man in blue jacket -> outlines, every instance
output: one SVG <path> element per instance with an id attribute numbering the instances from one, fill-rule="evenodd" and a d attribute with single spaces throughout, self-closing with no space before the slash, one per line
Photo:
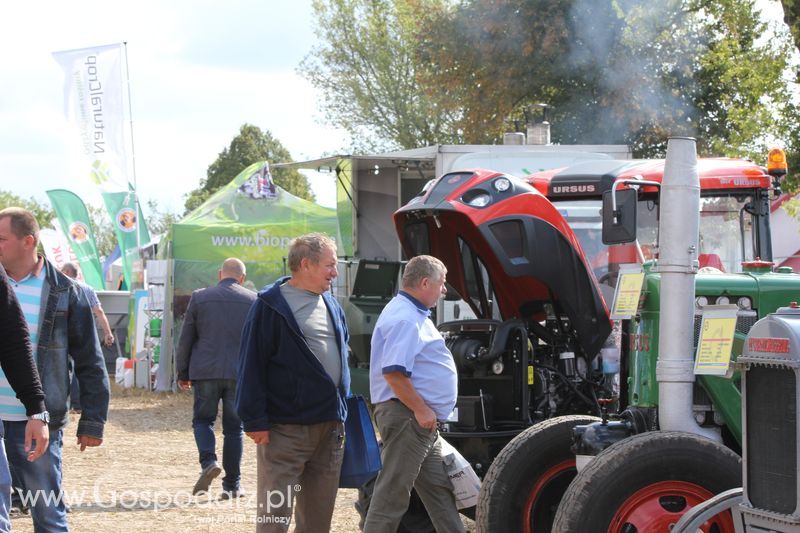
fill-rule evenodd
<path id="1" fill-rule="evenodd" d="M 0 386 L 0 416 L 4 425 L 6 449 L 15 487 L 21 487 L 32 498 L 39 494 L 31 510 L 35 531 L 51 533 L 68 531 L 64 498 L 52 499 L 43 495 L 58 495 L 61 491 L 63 429 L 68 420 L 69 392 L 69 358 L 72 357 L 80 388 L 82 411 L 77 430 L 77 442 L 81 450 L 101 445 L 107 416 L 110 393 L 108 378 L 91 308 L 83 291 L 44 257 L 37 254 L 39 225 L 31 213 L 17 206 L 0 210 L 0 261 L 7 272 L 9 281 L 24 312 L 49 415 L 50 440 L 46 453 L 36 462 L 28 462 L 25 444 L 26 411 L 23 405 L 14 404 L 14 396 Z"/>
<path id="2" fill-rule="evenodd" d="M 287 531 L 291 518 L 292 508 L 296 507 L 296 533 L 329 531 L 344 451 L 344 422 L 347 413 L 345 400 L 350 384 L 347 356 L 349 338 L 343 311 L 329 291 L 338 271 L 335 241 L 321 234 L 307 234 L 292 241 L 288 254 L 288 264 L 292 274 L 263 289 L 251 308 L 243 329 L 236 404 L 247 436 L 257 444 L 257 479 L 258 501 L 257 532 Z"/>

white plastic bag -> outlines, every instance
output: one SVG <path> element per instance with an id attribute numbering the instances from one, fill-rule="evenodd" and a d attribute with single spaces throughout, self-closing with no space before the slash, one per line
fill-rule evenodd
<path id="1" fill-rule="evenodd" d="M 125 369 L 124 364 L 127 358 L 122 357 L 118 357 L 115 361 L 115 380 L 118 385 L 123 385 L 124 381 L 124 375 Z"/>
<path id="2" fill-rule="evenodd" d="M 452 484 L 458 509 L 462 509 L 472 507 L 477 504 L 481 481 L 469 462 L 451 445 L 444 439 L 440 435 L 439 439 L 441 448 L 441 452 L 445 470 Z"/>

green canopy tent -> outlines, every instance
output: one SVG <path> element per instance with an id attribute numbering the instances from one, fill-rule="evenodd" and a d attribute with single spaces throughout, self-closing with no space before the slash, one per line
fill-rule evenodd
<path id="1" fill-rule="evenodd" d="M 258 162 L 248 167 L 196 209 L 179 222 L 174 224 L 159 246 L 159 259 L 171 259 L 173 276 L 167 289 L 172 311 L 166 318 L 166 346 L 173 345 L 177 340 L 185 311 L 192 293 L 196 289 L 214 285 L 218 282 L 217 272 L 225 258 L 237 257 L 245 263 L 247 270 L 246 286 L 257 291 L 288 272 L 286 258 L 290 241 L 297 236 L 312 232 L 320 232 L 328 235 L 346 247 L 340 236 L 336 210 L 324 207 L 294 196 L 274 184 L 267 162 Z M 173 373 L 172 356 L 162 350 L 162 363 L 159 372 L 166 376 Z"/>
<path id="2" fill-rule="evenodd" d="M 285 261 L 289 243 L 294 237 L 311 232 L 325 233 L 340 242 L 336 211 L 296 197 L 274 185 L 267 162 L 259 162 L 248 167 L 200 206 L 171 228 L 171 257 L 174 261 L 173 291 L 177 301 L 182 296 L 190 296 L 193 290 L 215 284 L 220 265 L 227 257 L 237 257 L 247 265 L 248 287 L 259 289 L 287 272 Z"/>

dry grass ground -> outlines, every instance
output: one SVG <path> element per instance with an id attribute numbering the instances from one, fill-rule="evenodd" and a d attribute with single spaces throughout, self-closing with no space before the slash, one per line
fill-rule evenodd
<path id="1" fill-rule="evenodd" d="M 64 469 L 64 488 L 73 509 L 68 518 L 72 531 L 79 533 L 178 531 L 200 531 L 233 533 L 254 531 L 254 525 L 250 521 L 255 512 L 255 445 L 246 441 L 242 468 L 242 485 L 248 497 L 222 503 L 214 498 L 193 498 L 190 493 L 200 471 L 191 425 L 192 393 L 169 394 L 148 392 L 138 389 L 122 389 L 114 385 L 104 445 L 81 452 L 75 444 L 75 433 L 78 415 L 69 415 L 73 418 L 65 430 L 63 457 Z M 338 496 L 332 531 L 347 532 L 358 531 L 358 515 L 352 505 L 357 497 L 355 490 L 341 489 Z M 33 532 L 30 516 L 22 516 L 12 520 L 13 531 Z M 218 453 L 221 453 L 221 421 L 217 422 Z M 219 477 L 211 486 L 212 497 L 221 489 Z"/>
<path id="2" fill-rule="evenodd" d="M 77 415 L 69 415 L 73 418 L 65 430 L 63 457 L 64 488 L 73 510 L 68 516 L 70 527 L 76 533 L 179 531 L 236 533 L 254 531 L 256 466 L 255 445 L 246 441 L 242 469 L 242 485 L 248 497 L 222 503 L 214 498 L 193 498 L 190 493 L 200 471 L 191 425 L 191 393 L 168 394 L 147 392 L 139 389 L 122 389 L 114 384 L 108 422 L 103 445 L 81 453 L 75 443 Z M 333 519 L 332 531 L 345 533 L 358 532 L 359 517 L 353 505 L 358 496 L 355 489 L 340 489 Z M 21 516 L 11 520 L 14 532 L 33 532 L 30 516 Z M 217 422 L 218 454 L 221 454 L 221 422 Z M 219 477 L 211 486 L 212 497 L 221 489 Z"/>

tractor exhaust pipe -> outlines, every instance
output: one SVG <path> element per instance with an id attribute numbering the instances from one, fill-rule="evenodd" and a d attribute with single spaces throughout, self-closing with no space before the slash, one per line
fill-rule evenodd
<path id="1" fill-rule="evenodd" d="M 696 139 L 685 137 L 673 137 L 669 139 L 661 192 L 659 235 L 659 254 L 656 271 L 660 273 L 660 320 L 659 353 L 656 372 L 659 389 L 659 425 L 661 430 L 684 431 L 721 441 L 720 435 L 715 431 L 700 427 L 694 418 L 693 407 L 694 363 L 693 356 L 694 304 L 695 296 L 694 283 L 697 270 L 700 200 L 700 186 L 697 168 Z"/>

